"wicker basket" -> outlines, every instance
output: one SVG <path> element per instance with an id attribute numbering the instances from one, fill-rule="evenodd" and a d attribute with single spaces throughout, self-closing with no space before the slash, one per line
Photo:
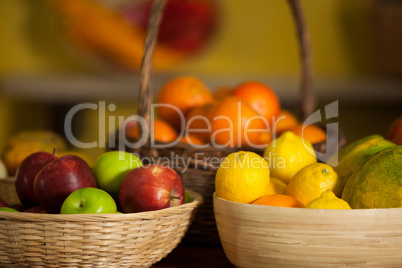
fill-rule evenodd
<path id="1" fill-rule="evenodd" d="M 216 169 L 218 168 L 216 159 L 220 161 L 231 152 L 242 150 L 249 150 L 262 154 L 263 150 L 252 148 L 232 148 L 228 147 L 219 149 L 212 147 L 213 146 L 203 149 L 196 149 L 187 144 L 179 143 L 168 148 L 158 149 L 151 147 L 150 142 L 150 133 L 144 130 L 143 134 L 147 139 L 145 145 L 140 148 L 134 149 L 126 148 L 126 150 L 139 154 L 140 158 L 153 159 L 167 158 L 174 159 L 178 156 L 191 164 L 185 167 L 170 166 L 180 172 L 184 185 L 188 188 L 200 193 L 204 198 L 204 204 L 200 207 L 192 225 L 186 235 L 185 240 L 191 242 L 202 242 L 210 244 L 218 244 L 220 243 L 213 212 L 213 203 L 212 196 L 215 190 L 214 182 Z M 150 126 L 151 103 L 153 100 L 152 91 L 150 88 L 153 52 L 157 38 L 159 25 L 163 12 L 163 8 L 166 0 L 155 0 L 149 23 L 146 37 L 144 57 L 142 62 L 140 79 L 139 110 L 138 115 L 144 119 Z M 294 17 L 300 44 L 302 68 L 300 92 L 301 91 L 301 116 L 304 120 L 313 113 L 315 101 L 313 93 L 311 89 L 312 71 L 309 38 L 306 29 L 301 9 L 298 0 L 288 0 Z M 314 148 L 320 152 L 326 151 L 326 142 L 318 144 L 314 144 Z M 344 145 L 344 138 L 341 134 L 339 138 L 339 147 Z M 115 144 L 120 146 L 118 135 L 116 135 L 117 139 Z M 209 162 L 208 159 L 215 159 L 213 163 Z"/>
<path id="2" fill-rule="evenodd" d="M 217 226 L 224 251 L 229 261 L 237 267 L 362 267 L 401 267 L 402 261 L 402 232 L 402 214 L 400 208 L 384 209 L 369 209 L 335 210 L 275 207 L 237 203 L 218 198 L 214 195 L 214 208 Z"/>
<path id="3" fill-rule="evenodd" d="M 194 202 L 178 206 L 160 210 L 148 212 L 123 214 L 74 214 L 70 215 L 56 214 L 49 214 L 0 212 L 0 267 L 148 267 L 165 257 L 180 243 L 193 219 L 196 209 L 202 202 L 202 196 L 192 191 L 188 191 Z M 0 197 L 11 205 L 16 205 L 18 200 L 14 187 L 14 180 L 9 178 L 0 180 Z"/>

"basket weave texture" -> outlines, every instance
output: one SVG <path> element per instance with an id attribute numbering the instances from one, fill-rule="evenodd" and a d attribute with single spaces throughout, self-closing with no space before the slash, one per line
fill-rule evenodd
<path id="1" fill-rule="evenodd" d="M 180 243 L 193 219 L 196 209 L 202 202 L 202 196 L 192 191 L 188 191 L 194 201 L 180 206 L 155 211 L 125 214 L 71 214 L 73 215 L 0 212 L 0 267 L 148 267 L 165 257 Z M 10 204 L 17 204 L 13 201 L 18 200 L 14 188 L 13 179 L 0 180 L 0 197 Z M 3 195 L 6 191 L 9 195 Z"/>

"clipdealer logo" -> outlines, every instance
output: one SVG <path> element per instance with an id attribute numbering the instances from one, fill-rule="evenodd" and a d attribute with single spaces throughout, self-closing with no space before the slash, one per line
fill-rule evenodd
<path id="1" fill-rule="evenodd" d="M 163 144 L 155 142 L 153 135 L 154 132 L 152 119 L 149 127 L 144 118 L 137 115 L 132 115 L 128 117 L 112 115 L 106 115 L 116 110 L 116 105 L 112 103 L 107 105 L 103 100 L 98 103 L 82 103 L 77 105 L 70 109 L 65 118 L 64 127 L 66 137 L 71 144 L 76 147 L 86 149 L 97 148 L 105 148 L 108 146 L 122 150 L 126 148 L 139 148 L 145 144 L 147 136 L 150 132 L 150 137 L 151 147 L 157 149 L 170 147 L 176 145 L 182 137 L 187 137 L 192 133 L 206 132 L 211 131 L 211 122 L 206 118 L 202 116 L 198 116 L 191 120 L 203 120 L 206 125 L 206 129 L 194 129 L 188 128 L 192 121 L 185 122 L 185 117 L 177 107 L 167 104 L 153 104 L 151 108 L 151 118 L 155 118 L 154 109 L 159 106 L 165 106 L 175 110 L 180 116 L 182 127 L 177 139 L 172 142 Z M 325 162 L 333 155 L 337 152 L 339 143 L 339 125 L 336 120 L 339 114 L 339 104 L 337 100 L 326 105 L 309 116 L 302 124 L 302 130 L 310 125 L 315 124 L 325 125 L 327 136 L 325 143 L 326 150 L 323 152 L 314 151 L 306 145 L 304 146 L 311 154 L 315 154 L 318 160 Z M 72 122 L 77 114 L 85 110 L 90 110 L 97 111 L 98 123 L 98 129 L 92 130 L 98 132 L 97 140 L 89 142 L 84 142 L 77 139 L 72 130 Z M 253 132 L 271 132 L 273 140 L 276 138 L 276 125 L 283 117 L 273 119 L 270 127 L 267 119 L 262 117 L 250 118 L 250 120 L 264 120 L 266 126 L 266 130 L 256 129 L 245 129 L 243 134 L 248 145 L 255 148 L 264 148 L 264 145 L 255 145 L 250 142 L 248 138 L 248 133 Z M 142 134 L 136 142 L 127 141 L 125 130 L 127 122 L 134 121 L 141 126 Z M 190 143 L 191 146 L 200 149 L 212 146 L 218 149 L 223 148 L 232 144 L 239 144 L 231 141 L 226 144 L 218 144 L 215 139 L 216 133 L 211 133 L 211 142 L 207 144 L 196 144 Z M 218 132 L 227 131 L 231 134 L 238 130 L 238 135 L 230 135 L 233 139 L 240 136 L 240 129 L 233 129 L 240 122 L 231 122 L 231 118 L 220 116 L 212 120 L 227 120 L 229 127 Z M 337 159 L 331 159 L 331 164 L 337 166 Z M 251 122 L 244 122 L 247 127 Z M 183 159 L 181 163 L 189 163 Z M 116 123 L 120 128 L 116 129 Z M 119 135 L 117 140 L 115 135 Z M 241 109 L 240 104 L 238 109 Z M 115 143 L 118 139 L 118 144 Z M 302 131 L 302 137 L 304 132 Z"/>

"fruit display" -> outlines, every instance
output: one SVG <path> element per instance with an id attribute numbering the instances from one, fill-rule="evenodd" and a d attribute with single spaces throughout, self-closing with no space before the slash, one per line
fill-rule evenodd
<path id="1" fill-rule="evenodd" d="M 271 142 L 266 149 L 263 157 L 255 156 L 253 152 L 243 151 L 236 152 L 227 156 L 221 163 L 215 177 L 216 196 L 229 201 L 257 205 L 319 209 L 334 209 L 391 208 L 402 207 L 402 147 L 378 135 L 369 135 L 346 146 L 333 155 L 327 163 L 317 162 L 314 151 L 309 142 L 297 136 L 292 131 L 287 131 L 279 137 Z"/>
<path id="2" fill-rule="evenodd" d="M 261 82 L 252 80 L 243 82 L 233 87 L 223 87 L 214 91 L 199 78 L 191 76 L 178 76 L 167 81 L 159 90 L 153 104 L 155 114 L 148 129 L 151 133 L 152 141 L 157 141 L 174 145 L 178 142 L 186 143 L 196 147 L 200 145 L 205 146 L 248 148 L 255 148 L 264 149 L 271 143 L 272 139 L 278 137 L 288 130 L 310 143 L 317 143 L 324 142 L 327 138 L 324 130 L 315 125 L 303 125 L 292 112 L 283 108 L 275 90 Z M 126 136 L 135 139 L 140 139 L 138 124 L 134 119 L 125 123 L 123 129 Z"/>
<path id="3" fill-rule="evenodd" d="M 56 155 L 54 149 L 53 154 L 41 151 L 30 154 L 23 160 L 18 168 L 14 184 L 18 198 L 22 206 L 18 207 L 17 211 L 36 213 L 57 214 L 98 214 L 129 213 L 158 210 L 193 202 L 190 196 L 185 190 L 180 176 L 176 171 L 162 164 L 149 165 L 143 166 L 142 162 L 136 155 L 123 151 L 112 151 L 101 154 L 95 162 L 94 166 L 90 167 L 84 159 L 75 154 Z M 10 207 L 6 202 L 0 199 L 0 207 Z"/>

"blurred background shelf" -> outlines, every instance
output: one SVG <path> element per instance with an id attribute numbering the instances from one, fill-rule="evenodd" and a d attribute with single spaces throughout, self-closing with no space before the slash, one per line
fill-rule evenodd
<path id="1" fill-rule="evenodd" d="M 34 75 L 16 74 L 3 77 L 0 83 L 1 93 L 6 97 L 40 102 L 65 104 L 86 101 L 116 101 L 134 105 L 138 101 L 139 81 L 139 74 L 104 74 L 100 75 L 76 74 L 64 74 Z M 381 104 L 400 106 L 402 99 L 402 79 L 396 78 L 319 78 L 314 80 L 313 90 L 321 104 L 338 100 L 344 104 L 350 104 L 358 106 L 365 105 L 383 105 Z M 233 87 L 246 80 L 256 80 L 265 83 L 275 89 L 282 102 L 286 106 L 296 106 L 299 100 L 299 80 L 295 77 L 291 78 L 244 75 L 230 76 L 219 75 L 215 76 L 198 75 L 198 77 L 208 85 L 213 91 L 223 86 Z M 154 74 L 151 86 L 155 95 L 166 82 L 176 76 L 185 75 L 181 73 L 170 73 L 166 74 Z"/>

